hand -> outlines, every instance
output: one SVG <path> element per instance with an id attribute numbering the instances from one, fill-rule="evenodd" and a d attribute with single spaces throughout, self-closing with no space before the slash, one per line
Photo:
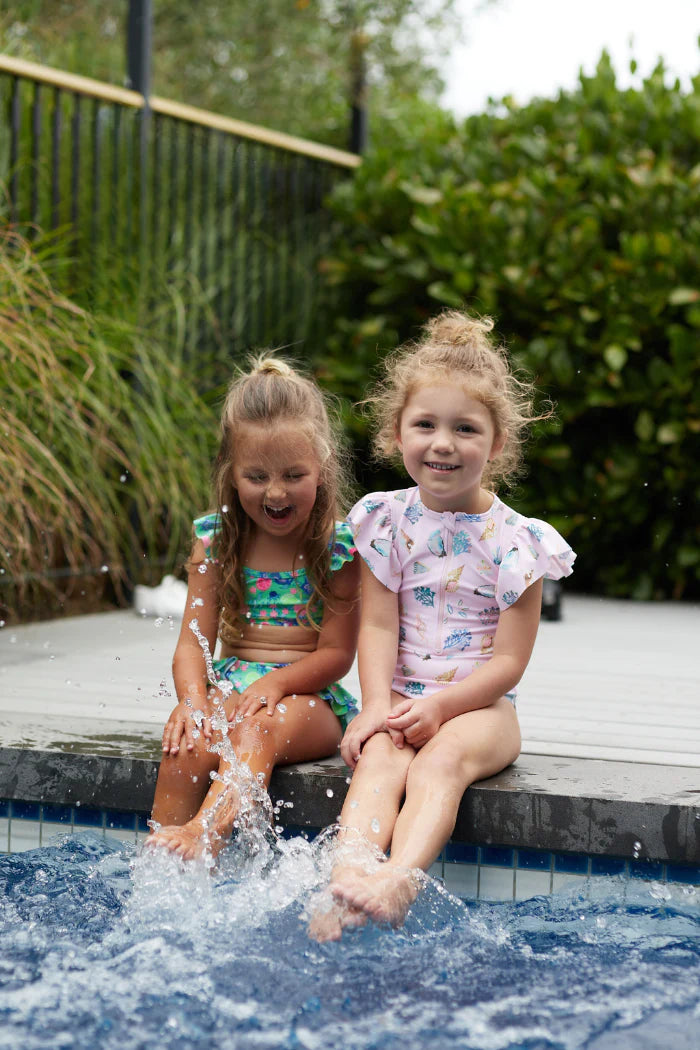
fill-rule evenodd
<path id="1" fill-rule="evenodd" d="M 387 717 L 386 722 L 387 729 L 391 732 L 401 731 L 405 741 L 415 748 L 419 748 L 423 746 L 436 734 L 442 723 L 438 706 L 434 697 L 424 700 L 416 700 L 406 699 L 395 706 Z"/>
<path id="2" fill-rule="evenodd" d="M 341 742 L 340 749 L 341 755 L 344 761 L 351 769 L 355 769 L 361 754 L 362 744 L 377 732 L 386 732 L 385 715 L 374 715 L 369 712 L 361 711 L 350 723 Z"/>
<path id="3" fill-rule="evenodd" d="M 228 714 L 229 723 L 241 716 L 245 717 L 259 712 L 265 708 L 267 715 L 272 716 L 277 706 L 286 693 L 275 685 L 270 675 L 265 675 L 243 691 L 238 698 L 234 698 L 234 703 Z"/>
<path id="4" fill-rule="evenodd" d="M 177 755 L 184 740 L 187 751 L 193 751 L 195 739 L 201 731 L 206 741 L 210 741 L 212 737 L 212 721 L 213 709 L 210 701 L 197 707 L 191 699 L 186 699 L 177 705 L 171 713 L 164 728 L 162 738 L 162 751 L 166 754 Z"/>

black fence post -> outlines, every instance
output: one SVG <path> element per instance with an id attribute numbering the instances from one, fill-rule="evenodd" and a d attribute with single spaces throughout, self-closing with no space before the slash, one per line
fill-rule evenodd
<path id="1" fill-rule="evenodd" d="M 368 144 L 367 84 L 366 77 L 366 53 L 367 38 L 362 29 L 358 28 L 352 32 L 350 39 L 350 86 L 351 122 L 349 148 L 354 153 L 361 154 L 365 152 Z"/>

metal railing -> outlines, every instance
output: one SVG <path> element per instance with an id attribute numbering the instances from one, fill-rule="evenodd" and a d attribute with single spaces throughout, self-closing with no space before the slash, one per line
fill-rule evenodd
<path id="1" fill-rule="evenodd" d="M 151 97 L 0 55 L 0 105 L 6 117 L 0 120 L 0 182 L 6 187 L 8 219 L 39 231 L 60 230 L 71 238 L 71 263 L 64 277 L 71 293 L 84 303 L 100 310 L 116 300 L 138 305 L 140 319 L 165 324 L 197 358 L 212 351 L 229 359 L 248 347 L 306 343 L 320 332 L 313 310 L 317 299 L 317 264 L 330 236 L 331 222 L 323 201 L 334 185 L 360 163 L 359 156 L 155 97 Z"/>

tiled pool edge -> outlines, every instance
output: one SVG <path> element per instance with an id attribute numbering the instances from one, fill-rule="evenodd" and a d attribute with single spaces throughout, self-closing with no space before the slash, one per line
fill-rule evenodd
<path id="1" fill-rule="evenodd" d="M 514 895 L 550 892 L 566 880 L 610 872 L 700 885 L 700 770 L 523 755 L 515 765 L 498 776 L 475 785 L 466 793 L 452 840 L 432 873 L 444 877 L 447 887 L 466 896 L 478 896 L 484 878 L 492 890 Z M 158 766 L 157 758 L 133 757 L 133 743 L 124 754 L 83 753 L 32 746 L 0 747 L 0 799 L 13 807 L 0 812 L 0 836 L 7 832 L 7 851 L 10 840 L 10 820 L 38 845 L 30 824 L 38 818 L 54 833 L 61 831 L 61 824 L 133 836 L 133 842 L 145 833 Z M 280 809 L 279 824 L 312 832 L 336 821 L 347 787 L 348 771 L 338 758 L 327 761 L 277 769 L 271 787 L 272 798 L 293 803 Z M 158 754 L 151 740 L 144 742 L 141 754 Z"/>

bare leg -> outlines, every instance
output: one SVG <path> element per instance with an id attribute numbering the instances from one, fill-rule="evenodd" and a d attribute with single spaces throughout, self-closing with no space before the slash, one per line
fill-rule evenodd
<path id="1" fill-rule="evenodd" d="M 164 754 L 161 760 L 156 787 L 151 819 L 164 826 L 173 825 L 182 825 L 193 818 L 199 809 L 210 785 L 210 773 L 217 769 L 220 757 L 208 749 L 208 742 L 201 734 L 191 752 L 182 746 L 177 754 Z"/>
<path id="2" fill-rule="evenodd" d="M 232 726 L 228 734 L 236 759 L 248 767 L 253 777 L 259 778 L 266 788 L 269 783 L 274 766 L 325 757 L 335 752 L 341 737 L 340 723 L 328 704 L 315 697 L 300 696 L 284 698 L 284 713 L 277 707 L 271 717 L 265 712 L 247 717 Z M 240 794 L 236 784 L 227 782 L 226 774 L 230 772 L 229 762 L 224 757 L 218 763 L 218 772 L 224 779 L 212 783 L 197 813 L 183 825 L 164 827 L 149 840 L 154 845 L 165 846 L 186 860 L 209 851 L 216 853 L 230 836 L 240 805 Z M 308 703 L 311 699 L 317 700 L 313 707 Z"/>
<path id="3" fill-rule="evenodd" d="M 376 851 L 385 852 L 390 845 L 406 782 L 407 773 L 415 752 L 409 745 L 400 750 L 395 746 L 387 733 L 377 733 L 364 743 L 360 760 L 354 772 L 340 817 L 341 830 L 337 841 L 338 857 L 331 876 L 330 891 L 337 900 L 337 906 L 315 914 L 308 927 L 309 935 L 318 941 L 338 940 L 345 928 L 366 923 L 366 914 L 351 905 L 344 891 L 353 887 L 371 870 L 376 869 Z"/>
<path id="4" fill-rule="evenodd" d="M 386 864 L 353 882 L 343 881 L 337 888 L 338 895 L 350 905 L 363 911 L 375 921 L 400 924 L 420 889 L 420 880 L 415 873 L 416 868 L 426 870 L 439 854 L 453 830 L 460 802 L 465 791 L 472 782 L 494 775 L 515 760 L 520 750 L 520 732 L 514 708 L 504 697 L 492 706 L 458 716 L 443 724 L 437 734 L 417 753 L 409 768 L 406 783 L 406 799 L 394 826 L 390 858 Z"/>

